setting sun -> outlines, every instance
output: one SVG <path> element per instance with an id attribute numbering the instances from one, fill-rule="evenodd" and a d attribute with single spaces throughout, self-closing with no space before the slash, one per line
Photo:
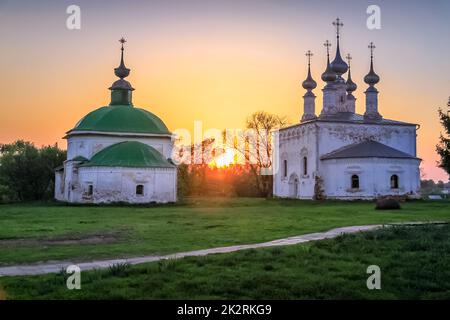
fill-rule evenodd
<path id="1" fill-rule="evenodd" d="M 225 152 L 216 157 L 215 158 L 214 160 L 209 163 L 209 167 L 223 168 L 227 167 L 235 163 L 236 163 L 236 155 L 234 150 L 230 149 L 226 149 Z"/>

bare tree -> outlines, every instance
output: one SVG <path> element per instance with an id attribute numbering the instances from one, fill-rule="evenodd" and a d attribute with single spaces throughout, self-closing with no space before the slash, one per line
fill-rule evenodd
<path id="1" fill-rule="evenodd" d="M 280 128 L 286 126 L 288 122 L 285 117 L 282 117 L 262 111 L 259 111 L 249 116 L 246 120 L 246 130 L 242 132 L 234 139 L 227 139 L 227 144 L 237 151 L 244 159 L 245 163 L 249 168 L 255 181 L 261 195 L 268 196 L 272 195 L 273 175 L 268 172 L 272 167 L 273 139 L 272 131 Z"/>

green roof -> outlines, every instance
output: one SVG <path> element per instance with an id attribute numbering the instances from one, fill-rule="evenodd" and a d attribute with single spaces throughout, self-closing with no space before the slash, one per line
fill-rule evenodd
<path id="1" fill-rule="evenodd" d="M 163 157 L 162 154 L 152 147 L 143 143 L 135 141 L 127 141 L 112 145 L 100 151 L 92 157 L 90 161 L 80 166 L 81 167 L 94 167 L 96 166 L 107 167 L 176 167 Z"/>
<path id="2" fill-rule="evenodd" d="M 71 131 L 92 131 L 115 132 L 138 133 L 167 134 L 171 133 L 161 119 L 152 113 L 146 110 L 128 105 L 111 105 L 102 107 L 91 112 L 81 119 Z"/>
<path id="3" fill-rule="evenodd" d="M 88 161 L 88 159 L 82 156 L 77 156 L 73 158 L 72 161 L 77 161 L 84 162 Z"/>

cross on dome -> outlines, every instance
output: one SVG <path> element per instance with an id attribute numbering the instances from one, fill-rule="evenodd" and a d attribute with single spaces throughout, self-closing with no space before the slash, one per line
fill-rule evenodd
<path id="1" fill-rule="evenodd" d="M 357 88 L 357 87 L 356 83 L 354 83 L 351 77 L 350 65 L 352 58 L 350 54 L 348 53 L 345 58 L 348 62 L 348 75 L 346 83 L 346 91 L 350 94 L 356 90 Z"/>
<path id="2" fill-rule="evenodd" d="M 329 59 L 329 49 L 332 45 L 329 40 L 326 40 L 324 44 L 322 44 L 326 47 L 327 55 L 327 67 L 325 71 L 321 76 L 322 80 L 328 83 L 334 81 L 336 78 L 336 73 L 332 70 Z"/>
<path id="3" fill-rule="evenodd" d="M 308 90 L 308 92 L 309 92 L 317 87 L 317 84 L 313 79 L 311 75 L 310 66 L 311 56 L 312 58 L 313 54 L 310 50 L 308 50 L 305 55 L 307 56 L 308 60 L 308 73 L 307 77 L 305 81 L 303 81 L 302 85 L 304 89 Z"/>
<path id="4" fill-rule="evenodd" d="M 310 61 L 312 56 L 313 56 L 313 53 L 309 50 L 308 50 L 305 55 L 308 57 L 308 66 L 310 65 Z"/>
<path id="5" fill-rule="evenodd" d="M 344 25 L 339 18 L 336 18 L 335 22 L 334 20 L 332 24 L 332 25 L 336 27 L 336 33 L 338 38 L 339 38 L 340 32 L 340 28 Z"/>
<path id="6" fill-rule="evenodd" d="M 121 43 L 121 50 L 123 53 L 124 49 L 124 43 L 127 42 L 125 38 L 123 36 L 120 40 L 119 38 L 119 42 Z"/>
<path id="7" fill-rule="evenodd" d="M 373 43 L 374 42 L 370 42 L 369 46 L 368 47 L 370 50 L 371 54 L 371 58 L 373 58 L 373 52 L 376 47 Z"/>
<path id="8" fill-rule="evenodd" d="M 324 45 L 326 48 L 327 52 L 327 56 L 329 56 L 329 48 L 333 45 L 328 41 L 330 40 L 326 40 L 324 44 Z"/>
<path id="9" fill-rule="evenodd" d="M 343 24 L 339 18 L 338 18 L 332 23 L 336 28 L 337 39 L 336 50 L 336 54 L 335 58 L 331 64 L 331 67 L 333 71 L 337 74 L 337 76 L 336 80 L 342 80 L 340 76 L 347 72 L 348 68 L 348 66 L 346 62 L 342 59 L 340 52 L 340 30 L 342 26 L 343 28 Z"/>
<path id="10" fill-rule="evenodd" d="M 364 82 L 368 84 L 372 87 L 380 81 L 380 77 L 374 72 L 373 63 L 373 52 L 376 47 L 375 46 L 372 41 L 369 45 L 368 47 L 370 50 L 371 55 L 370 60 L 371 58 L 370 65 L 370 70 L 368 74 L 364 77 Z"/>
<path id="11" fill-rule="evenodd" d="M 347 54 L 346 57 L 345 57 L 348 62 L 349 67 L 350 69 L 350 63 L 352 59 L 351 55 L 349 54 Z"/>
<path id="12" fill-rule="evenodd" d="M 124 37 L 118 40 L 121 44 L 121 50 L 120 63 L 118 67 L 114 69 L 114 74 L 120 79 L 115 81 L 109 89 L 111 90 L 111 101 L 110 105 L 132 105 L 131 97 L 131 93 L 134 89 L 129 82 L 124 79 L 130 74 L 130 69 L 125 66 L 124 59 L 124 44 L 126 41 Z"/>
<path id="13" fill-rule="evenodd" d="M 119 67 L 115 68 L 115 75 L 121 79 L 123 79 L 127 77 L 129 75 L 130 69 L 126 68 L 124 61 L 124 44 L 126 41 L 124 37 L 122 37 L 119 41 L 121 44 L 121 58 Z"/>

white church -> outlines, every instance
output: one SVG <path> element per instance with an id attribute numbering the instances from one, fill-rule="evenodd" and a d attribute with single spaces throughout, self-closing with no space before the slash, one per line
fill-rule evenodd
<path id="1" fill-rule="evenodd" d="M 336 56 L 330 64 L 329 53 L 330 42 L 326 41 L 327 57 L 327 67 L 321 77 L 325 84 L 323 88 L 323 105 L 319 115 L 316 115 L 314 90 L 317 86 L 310 73 L 310 59 L 312 55 L 308 50 L 308 75 L 302 85 L 306 92 L 304 96 L 304 110 L 299 123 L 279 130 L 275 159 L 278 164 L 278 169 L 274 175 L 273 188 L 273 196 L 304 199 L 313 199 L 320 195 L 330 199 L 371 199 L 383 196 L 397 196 L 418 197 L 420 182 L 419 166 L 421 161 L 416 154 L 416 132 L 419 125 L 383 118 L 378 109 L 378 91 L 375 86 L 381 78 L 375 73 L 373 63 L 373 43 L 369 45 L 371 56 L 369 73 L 364 77 L 364 81 L 368 86 L 365 92 L 365 114 L 356 114 L 355 109 L 356 98 L 352 94 L 358 87 L 352 80 L 350 69 L 350 55 L 347 55 L 348 65 L 341 57 L 339 43 L 341 22 L 338 18 L 333 24 L 337 30 Z"/>
<path id="2" fill-rule="evenodd" d="M 177 169 L 170 159 L 174 141 L 170 132 L 162 120 L 149 111 L 133 106 L 132 99 L 132 93 L 133 89 L 130 83 L 124 79 L 129 75 L 130 69 L 125 67 L 123 56 L 123 45 L 125 41 L 122 37 L 121 58 L 119 67 L 114 69 L 115 75 L 120 79 L 115 81 L 110 88 L 111 92 L 111 103 L 89 113 L 78 122 L 73 129 L 69 130 L 64 138 L 67 139 L 67 159 L 62 166 L 56 169 L 55 176 L 55 196 L 57 200 L 75 203 L 102 203 L 125 202 L 130 203 L 173 202 L 177 201 Z"/>

